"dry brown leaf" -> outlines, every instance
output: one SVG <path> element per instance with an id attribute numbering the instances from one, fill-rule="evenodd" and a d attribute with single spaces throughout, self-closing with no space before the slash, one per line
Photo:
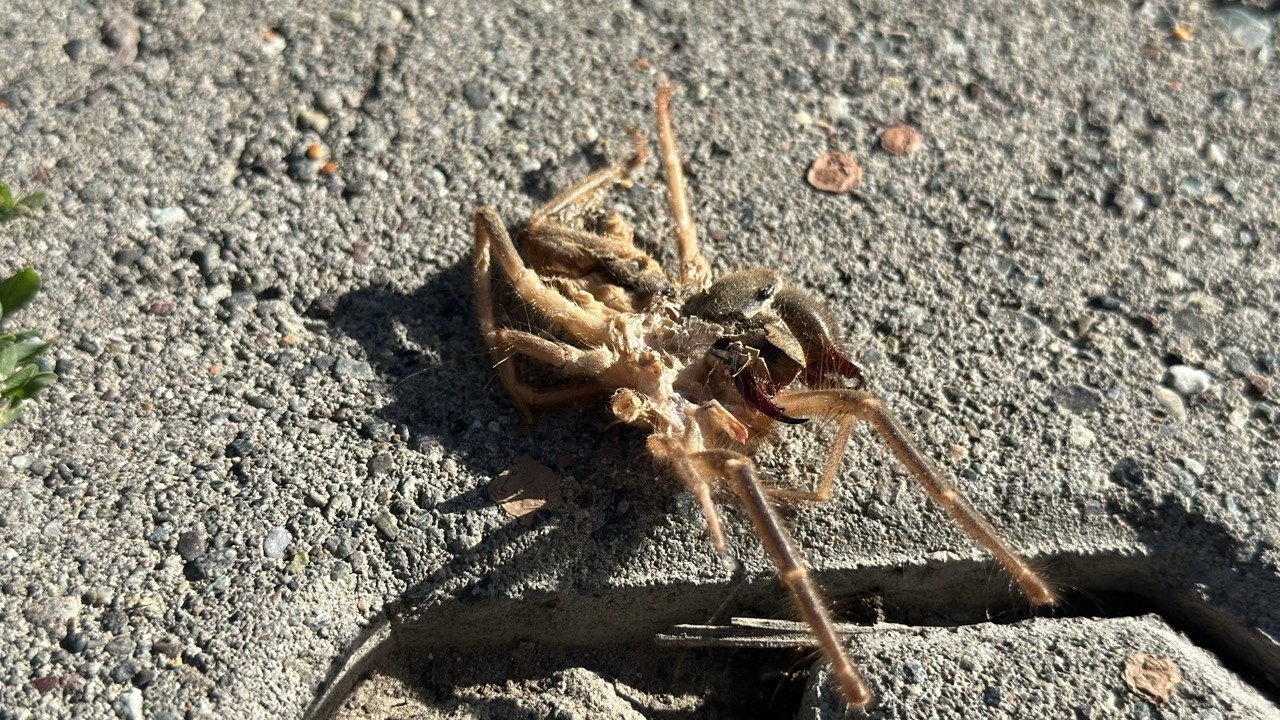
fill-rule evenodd
<path id="1" fill-rule="evenodd" d="M 807 180 L 814 188 L 831 193 L 847 193 L 860 188 L 862 179 L 862 169 L 854 159 L 846 153 L 835 151 L 830 151 L 814 160 L 807 173 Z"/>
<path id="2" fill-rule="evenodd" d="M 524 525 L 531 523 L 534 514 L 541 509 L 555 509 L 561 505 L 561 477 L 552 470 L 527 455 L 523 455 L 491 482 L 488 488 L 489 497 L 508 514 Z"/>
<path id="3" fill-rule="evenodd" d="M 1126 658 L 1122 676 L 1131 691 L 1148 701 L 1162 706 L 1169 702 L 1181 680 L 1180 670 L 1172 660 L 1143 653 L 1133 653 Z"/>

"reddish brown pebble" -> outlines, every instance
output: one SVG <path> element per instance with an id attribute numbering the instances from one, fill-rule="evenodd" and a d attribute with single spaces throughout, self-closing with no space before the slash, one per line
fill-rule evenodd
<path id="1" fill-rule="evenodd" d="M 881 136 L 881 147 L 890 154 L 897 156 L 903 156 L 913 153 L 922 143 L 922 137 L 915 129 L 902 125 L 887 128 Z"/>
<path id="2" fill-rule="evenodd" d="M 831 193 L 847 193 L 860 188 L 862 179 L 862 169 L 852 157 L 842 152 L 830 151 L 814 160 L 807 173 L 807 180 L 814 188 Z"/>
<path id="3" fill-rule="evenodd" d="M 58 686 L 60 680 L 55 676 L 46 676 L 31 680 L 31 685 L 43 696 Z"/>
<path id="4" fill-rule="evenodd" d="M 328 161 L 323 164 L 319 170 L 320 173 L 327 175 L 332 174 L 337 171 L 338 167 L 337 163 L 333 161 Z"/>
<path id="5" fill-rule="evenodd" d="M 306 155 L 308 159 L 316 160 L 322 158 L 325 154 L 323 145 L 319 143 L 311 143 L 306 150 Z"/>
<path id="6" fill-rule="evenodd" d="M 1189 42 L 1194 39 L 1194 32 L 1189 26 L 1180 24 L 1173 27 L 1171 31 L 1173 37 L 1177 40 L 1184 43 Z"/>
<path id="7" fill-rule="evenodd" d="M 1270 380 L 1264 376 L 1254 374 L 1248 377 L 1251 389 L 1261 398 L 1266 398 L 1271 394 L 1272 384 Z"/>

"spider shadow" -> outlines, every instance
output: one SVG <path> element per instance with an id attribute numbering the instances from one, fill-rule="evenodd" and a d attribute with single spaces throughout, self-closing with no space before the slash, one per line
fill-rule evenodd
<path id="1" fill-rule="evenodd" d="M 497 380 L 474 324 L 469 263 L 463 260 L 428 278 L 424 284 L 410 294 L 379 286 L 360 288 L 341 296 L 328 322 L 335 331 L 358 341 L 392 398 L 375 413 L 415 450 L 444 459 L 445 471 L 424 479 L 433 501 L 419 504 L 426 513 L 438 513 L 449 526 L 492 508 L 485 479 L 495 477 L 523 453 L 549 466 L 568 465 L 566 473 L 575 477 L 563 508 L 538 513 L 528 528 L 513 521 L 485 532 L 477 545 L 462 542 L 449 563 L 432 574 L 447 579 L 479 569 L 488 570 L 458 594 L 459 600 L 504 597 L 529 573 L 562 572 L 567 584 L 582 571 L 603 572 L 610 565 L 626 564 L 646 543 L 654 518 L 686 509 L 669 487 L 652 481 L 659 473 L 652 464 L 634 462 L 646 454 L 642 435 L 611 426 L 603 398 L 543 413 L 528 431 L 517 432 L 519 416 Z M 432 594 L 440 583 L 425 579 L 408 589 L 405 600 L 409 605 Z M 527 533 L 541 534 L 541 540 L 512 555 L 509 547 Z M 462 467 L 448 471 L 449 459 Z"/>
<path id="2" fill-rule="evenodd" d="M 1138 589 L 1154 607 L 1198 644 L 1214 650 L 1227 667 L 1243 677 L 1273 700 L 1280 698 L 1280 647 L 1267 638 L 1280 637 L 1280 611 L 1271 599 L 1280 596 L 1280 580 L 1264 553 L 1266 543 L 1242 544 L 1242 539 L 1194 505 L 1139 491 L 1134 498 L 1108 502 L 1108 511 L 1125 518 L 1151 552 L 1151 557 L 1133 573 L 1142 578 Z"/>

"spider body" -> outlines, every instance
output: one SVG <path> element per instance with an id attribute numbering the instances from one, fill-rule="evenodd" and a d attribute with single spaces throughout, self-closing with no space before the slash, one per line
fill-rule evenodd
<path id="1" fill-rule="evenodd" d="M 475 213 L 474 287 L 479 325 L 502 384 L 527 419 L 535 409 L 610 393 L 611 412 L 620 420 L 648 431 L 647 449 L 697 498 L 716 551 L 725 551 L 725 540 L 712 492 L 726 485 L 738 497 L 805 622 L 810 626 L 847 702 L 860 708 L 870 702 L 871 693 L 848 657 L 802 556 L 773 507 L 775 499 L 824 502 L 830 495 L 854 423 L 866 420 L 930 495 L 974 540 L 988 549 L 1034 604 L 1053 604 L 1057 595 L 1006 543 L 917 447 L 897 418 L 864 385 L 862 373 L 842 349 L 836 316 L 823 302 L 766 267 L 735 272 L 711 282 L 708 264 L 699 251 L 669 111 L 671 86 L 659 85 L 657 106 L 659 136 L 681 265 L 678 276 L 669 278 L 658 263 L 635 245 L 630 228 L 619 216 L 584 211 L 602 191 L 628 176 L 649 157 L 643 137 L 634 133 L 635 151 L 630 160 L 599 170 L 548 202 L 523 225 L 518 251 L 497 213 L 485 207 Z M 834 420 L 839 428 L 817 488 L 807 491 L 778 488 L 762 481 L 747 453 L 778 422 L 798 424 L 810 418 Z M 500 326 L 492 292 L 494 260 L 517 298 L 547 322 L 544 335 Z M 521 382 L 509 358 L 518 354 L 584 379 L 550 389 Z"/>

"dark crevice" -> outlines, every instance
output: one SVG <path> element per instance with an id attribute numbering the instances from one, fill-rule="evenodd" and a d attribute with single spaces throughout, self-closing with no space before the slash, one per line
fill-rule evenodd
<path id="1" fill-rule="evenodd" d="M 984 623 L 1011 624 L 1034 616 L 1064 618 L 1116 618 L 1157 614 L 1196 644 L 1217 656 L 1224 666 L 1274 702 L 1280 702 L 1280 646 L 1266 640 L 1278 634 L 1261 619 L 1240 616 L 1252 607 L 1246 599 L 1276 597 L 1280 590 L 1280 578 L 1223 567 L 1214 569 L 1187 567 L 1181 554 L 1133 556 L 1073 555 L 1041 560 L 1059 581 L 1072 580 L 1061 605 L 1050 611 L 1031 612 L 988 564 L 977 562 L 939 562 L 901 568 L 879 568 L 821 573 L 819 577 L 843 621 L 884 621 L 917 626 L 946 627 Z M 415 658 L 447 649 L 462 655 L 524 644 L 564 648 L 613 648 L 619 653 L 655 654 L 654 637 L 681 623 L 725 623 L 732 616 L 790 619 L 776 581 L 762 577 L 731 584 L 620 589 L 583 596 L 548 594 L 515 599 L 495 598 L 467 603 L 456 601 L 421 608 L 398 602 L 387 608 L 386 620 L 352 651 L 353 660 L 335 670 L 307 717 L 327 717 L 370 669 L 383 666 L 394 652 L 407 652 Z M 800 669 L 794 654 L 758 654 L 757 683 L 764 676 Z M 1208 586 L 1229 594 L 1211 599 L 1203 594 Z M 1223 585 L 1224 574 L 1240 575 L 1235 585 Z M 1198 523 L 1187 535 L 1204 535 L 1206 526 Z M 1188 542 L 1203 543 L 1207 538 L 1188 538 Z"/>

